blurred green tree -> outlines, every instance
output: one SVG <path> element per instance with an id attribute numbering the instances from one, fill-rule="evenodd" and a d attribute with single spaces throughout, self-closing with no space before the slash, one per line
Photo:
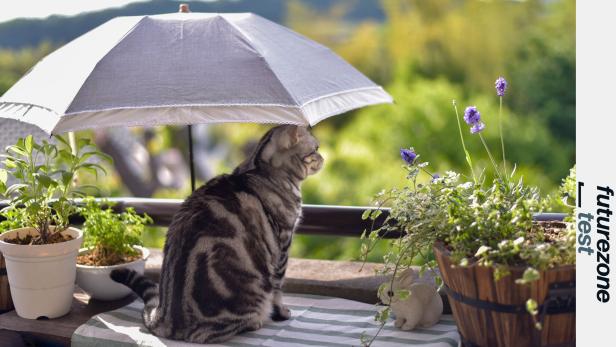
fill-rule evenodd
<path id="1" fill-rule="evenodd" d="M 478 0 L 381 0 L 384 22 L 376 20 L 352 21 L 347 14 L 360 4 L 356 2 L 338 2 L 330 8 L 311 6 L 308 1 L 293 0 L 287 2 L 285 23 L 293 29 L 329 47 L 390 92 L 396 100 L 395 105 L 376 106 L 352 112 L 346 116 L 330 118 L 314 127 L 313 131 L 321 141 L 321 151 L 327 160 L 323 171 L 307 180 L 303 188 L 304 202 L 318 204 L 369 205 L 372 196 L 380 190 L 402 185 L 405 177 L 399 155 L 399 148 L 413 146 L 436 173 L 451 170 L 467 173 L 463 155 L 459 149 L 456 123 L 451 101 L 457 99 L 461 112 L 466 105 L 476 105 L 481 111 L 487 127 L 484 133 L 489 144 L 498 153 L 496 117 L 499 105 L 494 90 L 494 80 L 501 74 L 511 82 L 505 98 L 504 119 L 505 137 L 509 160 L 518 164 L 518 172 L 529 183 L 538 185 L 545 194 L 553 192 L 575 161 L 575 0 L 484 1 Z M 254 124 L 225 124 L 211 127 L 213 140 L 228 143 L 228 154 L 217 165 L 218 172 L 228 172 L 244 158 L 251 142 L 255 142 L 268 127 Z M 353 258 L 359 256 L 359 240 L 338 238 L 334 243 L 329 237 L 299 236 L 293 244 L 294 256 L 326 258 Z M 37 61 L 52 50 L 51 44 L 16 51 L 0 50 L 0 95 Z M 156 129 L 157 136 L 148 144 L 148 150 L 154 154 L 171 146 L 186 147 L 183 133 L 173 126 Z M 99 183 L 106 192 L 125 194 L 117 175 L 110 175 Z M 147 244 L 161 246 L 164 233 L 159 227 L 147 231 Z M 482 153 L 481 144 L 468 132 L 465 136 L 471 152 Z M 184 197 L 186 192 L 163 190 L 154 193 L 159 197 Z M 476 157 L 476 167 L 485 167 L 488 161 L 487 157 Z"/>

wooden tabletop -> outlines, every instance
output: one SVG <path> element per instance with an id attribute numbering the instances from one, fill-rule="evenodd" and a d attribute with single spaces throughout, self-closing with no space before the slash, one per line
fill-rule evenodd
<path id="1" fill-rule="evenodd" d="M 136 299 L 136 296 L 131 295 L 124 299 L 113 301 L 100 301 L 92 299 L 79 288 L 76 285 L 73 299 L 72 308 L 69 314 L 59 318 L 35 320 L 20 318 L 14 310 L 0 315 L 0 345 L 5 346 L 13 345 L 13 340 L 7 339 L 14 339 L 14 334 L 9 332 L 17 333 L 23 336 L 25 340 L 34 342 L 43 341 L 48 344 L 62 346 L 70 346 L 71 337 L 73 333 L 78 327 L 86 322 L 93 316 L 100 313 L 116 309 L 126 305 Z M 11 341 L 11 344 L 2 343 L 4 341 Z"/>
<path id="2" fill-rule="evenodd" d="M 304 293 L 344 298 L 369 303 L 375 303 L 377 299 L 376 294 L 379 285 L 388 280 L 387 276 L 375 276 L 375 272 L 382 264 L 367 263 L 362 267 L 362 263 L 358 262 L 300 259 L 291 258 L 289 264 L 283 290 L 290 293 Z M 71 311 L 65 316 L 49 320 L 29 320 L 18 317 L 14 310 L 0 315 L 0 346 L 12 346 L 16 347 L 25 346 L 24 340 L 32 345 L 57 346 L 70 346 L 72 334 L 78 327 L 86 322 L 94 315 L 119 308 L 128 304 L 137 298 L 133 295 L 119 301 L 100 301 L 92 299 L 76 285 Z M 156 281 L 159 277 L 162 260 L 162 251 L 151 249 L 151 254 L 146 263 L 146 276 Z M 445 312 L 450 312 L 446 298 L 444 296 Z"/>

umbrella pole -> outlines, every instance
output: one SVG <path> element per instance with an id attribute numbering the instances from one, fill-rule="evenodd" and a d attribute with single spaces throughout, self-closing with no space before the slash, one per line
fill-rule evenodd
<path id="1" fill-rule="evenodd" d="M 195 176 L 194 159 L 193 148 L 192 129 L 192 125 L 188 125 L 188 133 L 189 155 L 190 174 L 191 178 L 191 192 L 195 192 Z"/>

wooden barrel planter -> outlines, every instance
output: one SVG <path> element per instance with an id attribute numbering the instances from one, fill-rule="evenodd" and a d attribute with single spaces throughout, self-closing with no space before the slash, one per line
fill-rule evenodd
<path id="1" fill-rule="evenodd" d="M 14 308 L 11 296 L 5 261 L 5 259 L 0 252 L 0 313 L 3 313 L 14 309 Z"/>
<path id="2" fill-rule="evenodd" d="M 521 278 L 525 268 L 521 267 L 511 267 L 511 274 L 495 282 L 492 268 L 475 264 L 464 267 L 454 265 L 451 260 L 450 253 L 442 243 L 437 243 L 434 247 L 434 251 L 456 323 L 465 347 L 556 347 L 575 346 L 575 265 L 562 266 L 542 272 L 539 280 L 527 285 L 516 284 L 515 279 Z M 540 330 L 536 329 L 531 315 L 526 311 L 526 301 L 530 298 L 536 300 L 539 305 L 538 319 L 544 327 Z"/>

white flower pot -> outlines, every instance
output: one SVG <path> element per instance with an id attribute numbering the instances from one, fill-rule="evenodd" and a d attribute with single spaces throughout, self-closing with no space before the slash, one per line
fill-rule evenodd
<path id="1" fill-rule="evenodd" d="M 77 284 L 88 294 L 93 298 L 99 300 L 116 300 L 127 296 L 132 293 L 131 289 L 123 285 L 112 280 L 109 276 L 112 270 L 122 268 L 128 268 L 134 270 L 140 274 L 144 274 L 146 260 L 149 256 L 149 250 L 139 246 L 132 246 L 136 249 L 141 252 L 142 256 L 140 259 L 127 263 L 110 266 L 90 266 L 77 264 Z M 89 250 L 85 248 L 80 250 L 80 254 Z"/>
<path id="2" fill-rule="evenodd" d="M 39 235 L 35 228 L 21 228 L 6 232 L 0 235 L 0 249 L 5 259 L 11 294 L 17 314 L 22 318 L 35 319 L 41 317 L 54 318 L 62 316 L 69 312 L 72 304 L 76 271 L 76 258 L 83 239 L 83 232 L 75 228 L 69 228 L 62 232 L 65 235 L 71 235 L 74 239 L 69 241 L 45 245 L 20 245 L 8 243 L 3 240 L 16 236 Z"/>

